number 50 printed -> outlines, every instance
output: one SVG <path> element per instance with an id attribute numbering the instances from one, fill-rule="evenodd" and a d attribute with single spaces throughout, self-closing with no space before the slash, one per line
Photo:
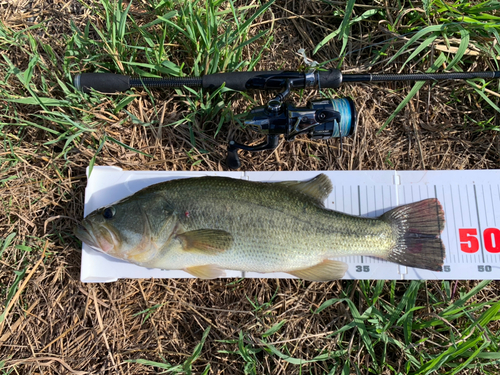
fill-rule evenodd
<path id="1" fill-rule="evenodd" d="M 460 247 L 462 252 L 469 253 L 474 253 L 478 251 L 480 247 L 478 232 L 477 228 L 460 228 L 459 231 Z M 500 253 L 500 229 L 496 228 L 486 228 L 483 232 L 482 237 L 485 250 L 491 253 Z"/>

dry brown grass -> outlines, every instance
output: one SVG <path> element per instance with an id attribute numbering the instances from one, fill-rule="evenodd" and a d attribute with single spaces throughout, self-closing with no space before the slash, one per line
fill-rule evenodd
<path id="1" fill-rule="evenodd" d="M 147 158 L 108 141 L 95 161 L 99 165 L 113 165 L 129 170 L 225 170 L 225 145 L 230 136 L 245 143 L 261 141 L 249 131 L 242 131 L 230 123 L 214 138 L 216 125 L 201 122 L 195 132 L 198 146 L 208 151 L 205 155 L 194 149 L 191 160 L 187 153 L 191 148 L 188 126 L 180 125 L 174 129 L 166 125 L 182 117 L 186 109 L 166 92 L 155 93 L 155 104 L 139 91 L 137 98 L 126 109 L 144 122 L 159 120 L 160 125 L 147 128 L 125 121 L 126 114 L 110 115 L 111 103 L 104 100 L 99 107 L 87 109 L 95 116 L 96 132 L 84 139 L 65 157 L 57 157 L 64 144 L 43 145 L 48 134 L 36 128 L 3 127 L 4 141 L 0 156 L 2 213 L 0 217 L 0 234 L 4 238 L 15 232 L 14 244 L 30 247 L 8 246 L 0 259 L 0 302 L 5 299 L 16 278 L 16 271 L 25 270 L 25 275 L 4 322 L 0 324 L 0 361 L 6 360 L 4 371 L 20 374 L 156 374 L 157 368 L 125 361 L 142 358 L 175 364 L 184 362 L 192 353 L 207 326 L 212 328 L 200 357 L 193 365 L 193 372 L 200 374 L 209 362 L 212 374 L 241 374 L 244 363 L 240 355 L 220 352 L 237 349 L 226 340 L 237 340 L 241 331 L 247 347 L 263 348 L 262 333 L 283 319 L 287 321 L 279 333 L 268 338 L 267 343 L 286 344 L 290 356 L 309 360 L 322 352 L 350 348 L 349 357 L 353 363 L 369 366 L 371 360 L 367 353 L 353 349 L 363 346 L 350 333 L 341 340 L 327 335 L 353 320 L 350 311 L 341 303 L 314 315 L 310 312 L 349 286 L 360 312 L 368 308 L 356 283 L 344 282 L 312 283 L 295 280 L 244 280 L 228 284 L 228 280 L 123 280 L 110 284 L 82 284 L 79 280 L 81 250 L 72 233 L 72 218 L 83 217 L 85 170 L 94 154 L 93 141 L 105 132 L 128 145 L 154 156 Z M 483 121 L 496 114 L 477 106 L 471 90 L 465 92 L 461 103 L 449 100 L 461 83 L 448 83 L 431 88 L 427 86 L 384 131 L 376 133 L 410 88 L 409 84 L 370 84 L 345 85 L 338 92 L 339 96 L 352 96 L 359 111 L 359 122 L 355 136 L 344 141 L 344 154 L 337 159 L 338 140 L 323 142 L 301 138 L 291 143 L 282 143 L 274 152 L 242 153 L 243 170 L 257 170 L 491 169 L 500 167 L 500 139 L 497 132 L 464 127 L 464 115 Z M 306 2 L 282 0 L 272 7 L 273 17 L 265 16 L 257 27 L 273 23 L 276 38 L 258 69 L 294 68 L 301 62 L 294 52 L 301 47 L 312 50 L 326 32 L 337 27 L 340 21 L 331 17 L 331 6 L 318 1 Z M 72 19 L 81 26 L 92 12 L 73 2 L 56 1 L 0 2 L 1 20 L 12 30 L 19 31 L 45 20 L 47 28 L 35 35 L 51 43 L 57 54 L 64 57 L 64 47 L 58 35 L 71 32 L 67 23 Z M 261 350 L 255 356 L 258 361 L 257 373 L 299 374 L 302 369 Z M 13 114 L 37 122 L 32 106 L 2 102 L 2 114 Z M 348 54 L 344 64 L 345 71 L 355 71 L 368 65 L 366 52 Z M 355 51 L 362 47 L 370 26 L 357 26 L 348 50 Z M 5 53 L 21 70 L 26 68 L 28 59 L 21 49 L 14 46 Z M 327 373 L 332 360 L 304 365 L 303 371 L 312 374 Z M 478 302 L 497 298 L 498 283 L 493 283 L 474 298 Z M 390 365 L 398 371 L 405 372 L 402 352 L 395 351 L 388 356 Z M 332 43 L 313 57 L 319 61 L 327 60 L 339 50 L 338 43 Z M 236 112 L 242 112 L 249 104 L 239 97 L 232 106 Z M 396 71 L 399 62 L 389 68 L 379 65 L 371 67 L 372 72 Z M 456 282 L 457 290 L 469 291 L 476 282 Z M 160 304 L 146 321 L 139 312 Z M 409 283 L 397 282 L 395 294 L 402 295 Z M 420 333 L 441 342 L 442 338 L 431 329 Z M 317 93 L 304 93 L 304 97 L 293 97 L 303 104 Z M 440 291 L 440 283 L 428 283 L 429 290 Z M 486 63 L 478 58 L 477 71 L 486 68 Z M 382 299 L 389 294 L 390 283 L 386 283 Z M 439 346 L 427 345 L 423 350 L 441 350 Z M 256 94 L 255 99 L 265 101 L 266 94 Z M 1 70 L 0 78 L 3 82 L 8 74 Z M 250 300 L 263 307 L 257 310 Z M 422 290 L 418 298 L 427 298 Z M 387 35 L 380 31 L 379 40 Z M 401 338 L 401 331 L 392 334 Z"/>

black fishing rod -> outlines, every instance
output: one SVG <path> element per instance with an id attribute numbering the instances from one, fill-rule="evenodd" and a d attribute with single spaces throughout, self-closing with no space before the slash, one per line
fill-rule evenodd
<path id="1" fill-rule="evenodd" d="M 110 73 L 81 73 L 74 78 L 74 87 L 88 94 L 93 90 L 105 93 L 124 92 L 132 88 L 160 89 L 189 87 L 213 90 L 223 86 L 238 91 L 261 90 L 284 90 L 265 105 L 250 110 L 243 122 L 254 130 L 267 135 L 267 141 L 255 146 L 250 146 L 229 141 L 227 163 L 230 169 L 238 169 L 241 165 L 237 153 L 239 149 L 250 151 L 261 151 L 278 147 L 280 134 L 289 142 L 300 134 L 307 134 L 310 139 L 339 138 L 342 151 L 342 138 L 354 134 L 356 122 L 356 112 L 354 104 L 350 98 L 313 100 L 307 103 L 307 107 L 296 107 L 284 100 L 293 89 L 337 88 L 343 83 L 376 82 L 460 80 L 477 79 L 500 79 L 500 71 L 439 73 L 393 74 L 343 74 L 340 70 L 332 69 L 325 71 L 304 72 L 284 71 L 266 71 L 219 73 L 196 77 L 155 78 L 132 77 Z"/>

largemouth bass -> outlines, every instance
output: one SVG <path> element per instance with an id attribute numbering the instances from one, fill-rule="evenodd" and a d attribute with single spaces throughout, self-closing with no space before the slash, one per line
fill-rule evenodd
<path id="1" fill-rule="evenodd" d="M 347 270 L 347 264 L 330 258 L 354 255 L 373 256 L 406 266 L 441 271 L 445 254 L 443 243 L 439 237 L 444 227 L 444 213 L 438 199 L 429 199 L 395 208 L 375 219 L 353 216 L 324 208 L 323 202 L 333 189 L 327 175 L 321 174 L 309 181 L 268 183 L 221 177 L 206 177 L 179 179 L 155 184 L 113 204 L 90 213 L 75 230 L 76 236 L 85 243 L 113 257 L 125 260 L 148 268 L 181 269 L 195 276 L 208 279 L 224 276 L 224 270 L 254 271 L 263 273 L 274 272 L 286 272 L 305 280 L 324 281 L 342 278 Z"/>

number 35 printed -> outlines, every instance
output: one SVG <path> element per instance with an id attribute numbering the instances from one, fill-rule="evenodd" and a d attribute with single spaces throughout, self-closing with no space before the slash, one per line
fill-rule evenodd
<path id="1" fill-rule="evenodd" d="M 480 247 L 480 244 L 478 236 L 478 230 L 475 228 L 460 228 L 459 231 L 460 247 L 462 252 L 469 253 L 474 253 L 478 251 Z M 494 228 L 488 228 L 483 231 L 483 243 L 485 250 L 491 253 L 500 253 L 500 229 Z"/>

